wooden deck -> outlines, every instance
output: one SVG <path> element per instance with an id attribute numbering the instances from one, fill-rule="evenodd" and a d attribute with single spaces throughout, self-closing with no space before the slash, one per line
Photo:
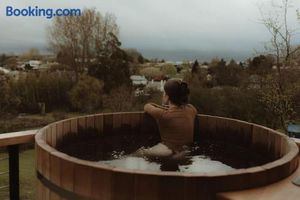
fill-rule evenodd
<path id="1" fill-rule="evenodd" d="M 217 199 L 220 200 L 295 200 L 300 199 L 300 187 L 293 184 L 292 182 L 296 177 L 300 177 L 300 163 L 297 169 L 293 174 L 286 178 L 278 182 L 266 186 L 248 190 L 235 191 L 233 192 L 220 193 L 217 195 Z M 296 142 L 299 147 L 300 145 L 300 139 L 295 139 Z M 299 160 L 299 164 L 300 162 L 300 154 L 298 158 Z"/>

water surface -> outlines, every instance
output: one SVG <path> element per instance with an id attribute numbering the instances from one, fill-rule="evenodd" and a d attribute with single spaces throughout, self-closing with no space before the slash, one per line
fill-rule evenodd
<path id="1" fill-rule="evenodd" d="M 200 156 L 194 156 L 188 159 L 190 161 L 187 163 L 182 163 L 174 161 L 152 161 L 146 158 L 142 157 L 137 157 L 129 156 L 118 159 L 113 160 L 99 161 L 98 164 L 104 164 L 115 167 L 120 168 L 133 170 L 152 171 L 173 171 L 191 173 L 213 172 L 228 171 L 234 170 L 235 169 L 219 161 L 212 160 L 208 157 L 199 155 Z"/>
<path id="2" fill-rule="evenodd" d="M 201 140 L 195 143 L 189 148 L 190 152 L 185 159 L 177 160 L 166 158 L 145 158 L 129 156 L 140 148 L 143 147 L 147 148 L 156 145 L 160 140 L 159 135 L 153 135 L 137 134 L 133 132 L 120 133 L 116 132 L 109 134 L 103 134 L 96 131 L 87 129 L 88 130 L 82 130 L 76 134 L 69 134 L 63 137 L 62 141 L 59 141 L 56 148 L 60 151 L 72 156 L 85 160 L 93 161 L 120 168 L 137 170 L 156 171 L 172 171 L 198 173 L 203 172 L 229 171 L 235 169 L 247 168 L 265 164 L 275 160 L 268 153 L 258 152 L 253 148 L 219 140 Z"/>

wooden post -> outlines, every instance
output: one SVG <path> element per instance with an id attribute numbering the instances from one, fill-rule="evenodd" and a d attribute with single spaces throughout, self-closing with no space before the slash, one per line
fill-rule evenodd
<path id="1" fill-rule="evenodd" d="M 19 190 L 19 145 L 10 145 L 9 147 L 8 145 L 9 161 L 9 187 L 10 199 L 13 200 L 18 200 L 20 199 Z"/>

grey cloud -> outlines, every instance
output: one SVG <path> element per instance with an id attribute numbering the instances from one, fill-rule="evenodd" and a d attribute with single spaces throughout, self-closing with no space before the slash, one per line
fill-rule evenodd
<path id="1" fill-rule="evenodd" d="M 34 0 L 1 0 L 0 3 L 0 52 L 15 51 L 20 52 L 27 48 L 36 47 L 43 49 L 47 48 L 46 33 L 46 26 L 52 22 L 44 18 L 5 17 L 5 7 L 9 5 L 20 8 L 31 6 L 37 6 L 45 8 L 68 8 L 72 7 L 79 8 L 94 7 L 102 13 L 109 12 L 116 15 L 118 24 L 120 27 L 120 36 L 124 47 L 131 48 L 136 48 L 146 53 L 151 51 L 151 56 L 155 56 L 156 49 L 158 58 L 164 50 L 171 52 L 179 52 L 186 50 L 185 52 L 194 52 L 195 55 L 205 52 L 211 52 L 211 54 L 221 54 L 220 51 L 226 55 L 231 52 L 242 52 L 251 56 L 254 49 L 263 49 L 263 42 L 269 39 L 268 33 L 264 27 L 258 23 L 259 15 L 257 4 L 269 2 L 269 0 L 173 0 L 63 0 Z M 294 18 L 291 22 L 291 26 L 295 27 L 299 25 L 294 16 L 290 16 Z M 300 8 L 300 2 L 295 0 L 293 4 L 295 8 Z M 166 52 L 166 56 L 170 54 Z"/>

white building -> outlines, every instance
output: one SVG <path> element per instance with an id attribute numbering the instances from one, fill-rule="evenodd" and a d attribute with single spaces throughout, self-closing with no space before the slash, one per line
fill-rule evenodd
<path id="1" fill-rule="evenodd" d="M 42 61 L 36 60 L 31 60 L 27 62 L 29 63 L 28 64 L 32 67 L 34 68 L 32 69 L 39 69 L 42 63 L 40 62 Z"/>
<path id="2" fill-rule="evenodd" d="M 17 66 L 17 69 L 20 70 L 25 70 L 25 66 L 29 64 L 32 68 L 33 69 L 37 70 L 35 69 L 46 68 L 42 66 L 42 62 L 38 60 L 30 60 L 24 63 L 20 63 L 20 61 Z"/>
<path id="3" fill-rule="evenodd" d="M 9 74 L 11 71 L 5 68 L 1 67 L 0 68 L 0 72 L 3 72 L 5 74 Z"/>
<path id="4" fill-rule="evenodd" d="M 143 86 L 147 85 L 148 82 L 146 78 L 145 77 L 145 76 L 136 75 L 132 75 L 131 77 L 130 75 L 130 78 L 132 82 L 133 85 L 136 86 L 141 85 L 145 85 Z"/>
<path id="5" fill-rule="evenodd" d="M 152 80 L 152 81 L 147 84 L 146 88 L 151 89 L 158 90 L 162 92 L 164 91 L 164 86 L 166 82 L 165 80 L 157 81 Z"/>

